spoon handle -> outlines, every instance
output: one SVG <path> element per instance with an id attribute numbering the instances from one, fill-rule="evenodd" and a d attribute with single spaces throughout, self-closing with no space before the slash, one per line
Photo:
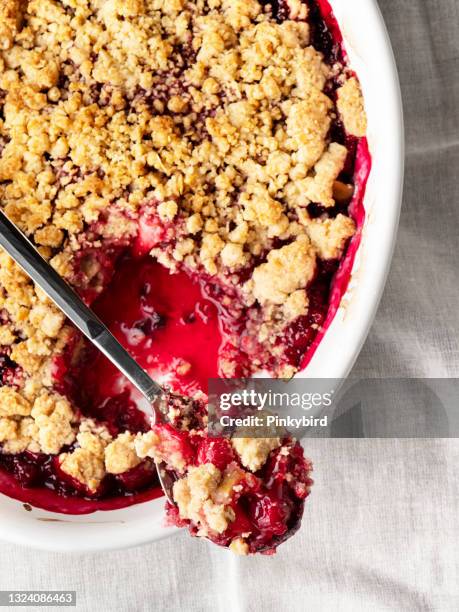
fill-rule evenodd
<path id="1" fill-rule="evenodd" d="M 51 299 L 75 325 L 130 381 L 151 403 L 157 396 L 163 393 L 162 388 L 156 383 L 148 375 L 122 346 L 101 321 L 54 269 L 40 254 L 24 234 L 0 211 L 0 244 L 4 249 L 29 276 Z"/>

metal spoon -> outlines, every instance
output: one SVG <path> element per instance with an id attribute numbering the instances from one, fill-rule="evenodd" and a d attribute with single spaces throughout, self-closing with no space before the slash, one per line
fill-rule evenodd
<path id="1" fill-rule="evenodd" d="M 142 394 L 147 400 L 152 409 L 150 414 L 152 425 L 165 417 L 160 410 L 161 405 L 167 404 L 167 398 L 171 396 L 147 374 L 123 347 L 91 309 L 87 307 L 78 295 L 40 254 L 24 234 L 0 210 L 0 244 L 13 259 L 62 311 L 68 318 L 115 366 Z M 156 465 L 160 484 L 169 502 L 174 504 L 172 493 L 173 477 L 165 468 L 165 464 L 156 462 Z"/>

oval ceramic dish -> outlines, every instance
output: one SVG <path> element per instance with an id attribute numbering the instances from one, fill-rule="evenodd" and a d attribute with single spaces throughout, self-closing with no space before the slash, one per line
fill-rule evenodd
<path id="1" fill-rule="evenodd" d="M 397 229 L 401 201 L 403 168 L 403 128 L 401 98 L 396 68 L 390 43 L 376 0 L 330 0 L 336 18 L 340 26 L 350 64 L 360 78 L 365 98 L 369 124 L 368 140 L 372 163 L 364 200 L 365 216 L 360 243 L 354 259 L 350 281 L 332 321 L 307 367 L 296 376 L 300 377 L 316 377 L 343 378 L 349 373 L 371 326 L 385 283 L 391 260 Z M 126 547 L 154 541 L 175 533 L 176 529 L 164 527 L 163 497 L 124 509 L 77 516 L 57 514 L 34 508 L 27 508 L 20 502 L 0 494 L 0 539 L 41 549 L 70 552 L 97 551 Z"/>

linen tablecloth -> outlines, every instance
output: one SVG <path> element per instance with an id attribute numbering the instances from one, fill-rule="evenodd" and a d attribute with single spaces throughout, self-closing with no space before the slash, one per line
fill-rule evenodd
<path id="1" fill-rule="evenodd" d="M 0 543 L 0 589 L 76 589 L 79 610 L 125 611 L 160 610 L 248 610 L 403 611 L 459 611 L 459 493 L 458 480 L 459 440 L 315 439 L 307 443 L 307 454 L 315 461 L 315 485 L 306 509 L 302 530 L 272 558 L 237 558 L 206 543 L 193 541 L 184 533 L 155 544 L 119 552 L 71 556 L 36 552 Z M 459 377 L 459 275 L 458 271 L 459 223 L 459 0 L 381 0 L 381 7 L 389 29 L 399 67 L 405 107 L 407 146 L 405 195 L 398 241 L 390 277 L 374 326 L 354 370 L 355 376 Z"/>

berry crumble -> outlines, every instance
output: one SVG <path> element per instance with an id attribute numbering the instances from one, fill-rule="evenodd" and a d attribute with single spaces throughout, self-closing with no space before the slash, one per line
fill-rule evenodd
<path id="1" fill-rule="evenodd" d="M 33 241 L 44 258 L 79 292 L 143 367 L 163 383 L 193 399 L 197 414 L 183 414 L 172 406 L 168 424 L 150 428 L 140 396 L 82 336 L 4 252 L 0 252 L 0 491 L 27 503 L 58 512 L 81 513 L 122 507 L 160 496 L 154 460 L 165 461 L 179 478 L 174 487 L 175 506 L 168 504 L 168 520 L 242 554 L 273 549 L 300 515 L 311 484 L 311 466 L 298 443 L 291 439 L 223 440 L 206 437 L 206 389 L 208 377 L 248 377 L 263 370 L 275 377 L 291 377 L 307 363 L 334 314 L 349 277 L 364 217 L 362 202 L 371 162 L 366 141 L 366 116 L 358 78 L 348 66 L 339 28 L 326 0 L 5 0 L 0 4 L 0 204 L 7 215 Z"/>

